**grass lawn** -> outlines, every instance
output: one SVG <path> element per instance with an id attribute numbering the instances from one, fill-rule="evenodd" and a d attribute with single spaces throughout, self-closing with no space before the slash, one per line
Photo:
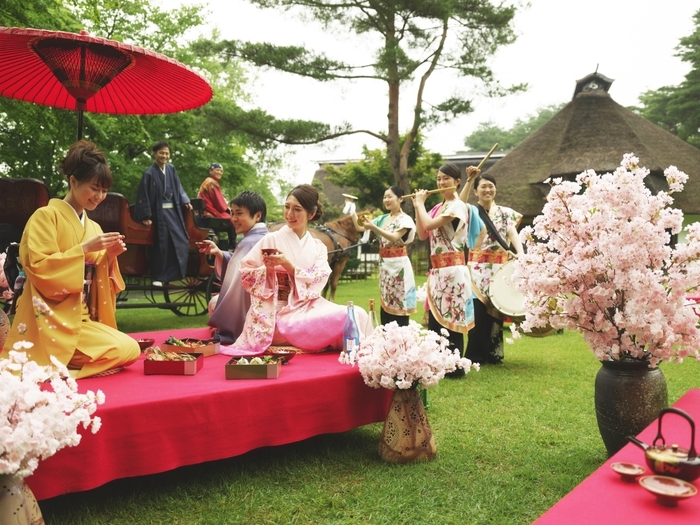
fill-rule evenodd
<path id="1" fill-rule="evenodd" d="M 290 445 L 256 450 L 239 457 L 179 469 L 163 474 L 117 481 L 90 492 L 57 497 L 40 503 L 47 524 L 322 524 L 529 524 L 606 461 L 606 450 L 598 433 L 593 404 L 593 381 L 600 366 L 577 333 L 568 332 L 543 338 L 524 337 L 505 348 L 505 360 L 502 366 L 486 366 L 460 380 L 445 380 L 429 391 L 429 418 L 438 446 L 438 455 L 433 462 L 401 466 L 383 463 L 376 452 L 382 424 L 369 425 L 339 434 L 324 435 Z M 206 317 L 181 318 L 165 310 L 119 310 L 120 329 L 129 332 L 204 326 Z M 682 364 L 661 365 L 668 383 L 671 404 L 690 388 L 700 387 L 700 363 L 688 361 Z M 343 305 L 348 299 L 365 307 L 369 298 L 379 299 L 377 279 L 341 283 L 335 301 Z"/>

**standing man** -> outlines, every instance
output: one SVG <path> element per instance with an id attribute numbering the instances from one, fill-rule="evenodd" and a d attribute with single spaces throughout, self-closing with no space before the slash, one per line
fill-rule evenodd
<path id="1" fill-rule="evenodd" d="M 209 175 L 202 183 L 199 189 L 198 198 L 203 199 L 205 207 L 204 211 L 204 215 L 208 217 L 212 217 L 230 219 L 231 217 L 230 209 L 222 193 L 219 182 L 223 175 L 223 169 L 221 164 L 217 163 L 212 163 L 209 167 Z"/>
<path id="2" fill-rule="evenodd" d="M 134 210 L 135 220 L 140 221 L 147 226 L 153 224 L 155 228 L 153 243 L 149 248 L 149 262 L 154 286 L 162 286 L 170 281 L 183 279 L 186 275 L 189 247 L 189 239 L 182 210 L 183 206 L 188 210 L 192 209 L 190 201 L 183 188 L 174 166 L 169 163 L 170 155 L 170 145 L 165 141 L 159 141 L 152 147 L 154 163 L 144 172 L 137 191 L 137 198 Z"/>

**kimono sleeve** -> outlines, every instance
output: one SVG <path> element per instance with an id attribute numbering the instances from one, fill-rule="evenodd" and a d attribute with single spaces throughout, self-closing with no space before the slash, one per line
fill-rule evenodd
<path id="1" fill-rule="evenodd" d="M 296 301 L 305 302 L 319 297 L 329 278 L 331 271 L 328 261 L 328 254 L 327 249 L 321 241 L 314 239 L 312 244 L 313 248 L 313 254 L 306 254 L 305 259 L 313 256 L 312 264 L 297 265 L 294 278 L 295 283 L 293 296 Z"/>
<path id="2" fill-rule="evenodd" d="M 187 204 L 191 202 L 185 191 L 182 185 L 176 170 L 173 165 L 173 168 L 172 166 L 174 177 L 176 181 L 177 185 L 177 190 L 182 204 Z"/>
<path id="3" fill-rule="evenodd" d="M 76 244 L 65 251 L 61 250 L 59 243 L 67 240 L 61 236 L 68 235 L 60 231 L 58 224 L 59 216 L 47 207 L 37 210 L 26 224 L 20 249 L 20 258 L 25 271 L 41 295 L 49 300 L 60 301 L 68 295 L 82 292 L 84 281 L 84 253 L 80 244 Z"/>
<path id="4" fill-rule="evenodd" d="M 136 221 L 141 221 L 152 218 L 153 214 L 151 208 L 151 197 L 149 193 L 151 176 L 148 170 L 143 173 L 143 174 L 137 190 L 136 202 L 134 206 L 134 217 Z"/>

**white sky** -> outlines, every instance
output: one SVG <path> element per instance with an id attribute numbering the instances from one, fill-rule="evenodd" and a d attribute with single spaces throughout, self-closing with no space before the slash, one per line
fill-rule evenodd
<path id="1" fill-rule="evenodd" d="M 679 39 L 693 32 L 692 16 L 700 7 L 694 0 L 639 1 L 633 0 L 530 0 L 531 6 L 516 17 L 515 28 L 519 37 L 513 45 L 503 48 L 494 58 L 492 66 L 498 80 L 504 85 L 526 82 L 530 86 L 528 92 L 500 99 L 475 98 L 475 112 L 427 132 L 426 147 L 447 156 L 464 149 L 463 140 L 483 122 L 491 120 L 505 129 L 517 120 L 536 113 L 539 107 L 570 101 L 577 80 L 597 70 L 615 81 L 609 91 L 613 99 L 623 106 L 638 104 L 638 95 L 647 90 L 681 83 L 690 66 L 674 56 Z M 356 129 L 386 130 L 386 84 L 374 80 L 342 81 L 323 83 L 275 72 L 261 72 L 248 84 L 256 105 L 278 117 L 317 120 L 337 125 L 347 121 Z M 210 26 L 220 29 L 222 38 L 270 42 L 289 45 L 303 45 L 316 51 L 324 50 L 330 57 L 356 63 L 374 48 L 349 35 L 329 35 L 316 26 L 299 21 L 288 13 L 258 10 L 244 0 L 209 0 Z M 384 145 L 370 136 L 362 134 L 315 146 L 294 147 L 289 167 L 281 175 L 295 183 L 309 182 L 318 165 L 315 161 L 360 158 L 363 143 L 374 149 Z M 468 82 L 443 74 L 430 79 L 424 99 L 437 104 L 457 90 L 470 95 Z M 402 103 L 400 128 L 403 133 L 409 126 L 415 90 L 406 89 Z"/>

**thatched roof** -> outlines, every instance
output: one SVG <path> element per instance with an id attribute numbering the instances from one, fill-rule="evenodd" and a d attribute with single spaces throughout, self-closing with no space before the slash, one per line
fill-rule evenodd
<path id="1" fill-rule="evenodd" d="M 625 153 L 634 153 L 640 160 L 640 164 L 652 172 L 646 179 L 653 192 L 667 187 L 662 170 L 673 164 L 690 176 L 684 191 L 674 195 L 674 206 L 682 209 L 687 214 L 700 214 L 700 151 L 687 143 L 615 102 L 606 91 L 613 81 L 596 72 L 578 81 L 573 100 L 547 123 L 486 171 L 497 179 L 498 189 L 497 202 L 515 209 L 529 219 L 541 213 L 548 186 L 542 182 L 551 176 L 572 178 L 589 168 L 601 173 L 615 171 Z"/>

